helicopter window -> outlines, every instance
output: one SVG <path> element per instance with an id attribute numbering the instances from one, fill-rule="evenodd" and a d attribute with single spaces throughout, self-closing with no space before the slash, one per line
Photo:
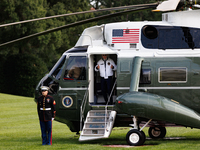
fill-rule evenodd
<path id="1" fill-rule="evenodd" d="M 86 56 L 72 56 L 70 57 L 69 57 L 66 69 L 65 71 L 64 80 L 86 80 Z"/>
<path id="2" fill-rule="evenodd" d="M 191 29 L 190 32 L 192 38 L 193 36 L 193 40 L 194 48 L 200 48 L 200 30 L 198 29 Z"/>
<path id="3" fill-rule="evenodd" d="M 59 86 L 57 82 L 54 81 L 49 77 L 43 81 L 42 85 L 44 86 L 48 86 L 49 88 L 49 94 L 53 94 L 57 93 L 58 87 Z M 41 92 L 41 94 L 42 94 L 42 93 Z"/>
<path id="4" fill-rule="evenodd" d="M 183 83 L 187 82 L 187 68 L 183 67 L 160 67 L 158 73 L 159 71 L 159 82 L 163 83 L 176 82 L 185 82 Z"/>
<path id="5" fill-rule="evenodd" d="M 141 36 L 142 45 L 146 48 L 153 49 L 189 49 L 200 48 L 200 29 L 194 28 L 182 27 L 178 27 L 160 26 L 145 26 L 142 28 L 142 32 L 143 34 Z"/>
<path id="6" fill-rule="evenodd" d="M 143 69 L 141 70 L 140 79 L 140 84 L 151 84 L 151 69 Z"/>
<path id="7" fill-rule="evenodd" d="M 64 55 L 63 55 L 56 64 L 53 68 L 51 72 L 53 73 L 50 73 L 52 77 L 53 77 L 59 80 L 63 69 L 66 56 Z"/>
<path id="8" fill-rule="evenodd" d="M 166 29 L 161 29 L 159 32 L 159 48 L 162 49 L 174 49 L 189 48 L 193 48 L 194 46 L 192 38 L 190 32 L 189 34 L 189 30 L 175 29 L 170 29 L 172 30 Z"/>

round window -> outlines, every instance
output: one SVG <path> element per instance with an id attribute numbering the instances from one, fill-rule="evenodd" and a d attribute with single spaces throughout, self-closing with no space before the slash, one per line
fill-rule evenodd
<path id="1" fill-rule="evenodd" d="M 157 38 L 158 34 L 158 32 L 156 28 L 152 26 L 148 25 L 146 26 L 144 26 L 142 30 L 144 35 L 146 36 L 144 37 L 147 37 L 149 39 L 153 39 Z"/>

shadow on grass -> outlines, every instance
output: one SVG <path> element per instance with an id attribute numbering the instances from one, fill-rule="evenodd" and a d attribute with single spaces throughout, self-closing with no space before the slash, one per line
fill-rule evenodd
<path id="1" fill-rule="evenodd" d="M 54 138 L 54 143 L 61 144 L 65 143 L 66 144 L 72 145 L 76 144 L 81 145 L 97 145 L 97 144 L 102 146 L 105 145 L 128 145 L 125 138 L 121 138 L 113 137 L 102 139 L 88 141 L 84 141 L 80 142 L 78 141 L 78 137 L 65 138 L 59 137 L 61 138 L 56 137 L 58 138 Z M 200 139 L 200 138 L 188 137 L 189 138 L 183 137 L 171 137 L 169 138 L 159 139 L 155 139 L 147 138 L 144 144 L 144 146 L 155 146 L 161 144 L 166 144 L 173 143 L 175 144 L 189 142 L 195 143 L 199 143 Z"/>
<path id="2" fill-rule="evenodd" d="M 62 148 L 67 147 L 72 148 L 81 149 L 81 147 L 93 149 L 93 148 L 98 147 L 96 150 L 100 149 L 104 146 L 114 145 L 115 146 L 125 146 L 123 147 L 129 146 L 126 141 L 125 137 L 113 137 L 89 141 L 80 142 L 78 141 L 79 137 L 77 136 L 72 136 L 60 137 L 56 136 L 58 137 L 53 137 L 53 147 L 51 148 Z M 186 143 L 194 144 L 195 145 L 199 143 L 200 139 L 200 137 L 169 137 L 171 138 L 157 139 L 153 139 L 147 138 L 143 146 L 139 146 L 142 147 L 156 147 L 152 149 L 154 149 L 158 148 L 162 145 L 167 145 L 166 148 L 170 147 L 171 146 L 178 145 Z M 23 137 L 15 138 L 10 141 L 6 141 L 5 139 L 4 143 L 3 148 L 6 148 L 8 145 L 11 149 L 10 144 L 14 150 L 16 148 L 19 149 L 25 149 L 23 148 L 31 149 L 36 146 L 38 148 L 47 149 L 48 147 L 49 146 L 42 147 L 42 143 L 41 138 L 40 136 L 36 137 Z"/>
<path id="3" fill-rule="evenodd" d="M 175 144 L 187 143 L 191 143 L 195 144 L 196 143 L 198 144 L 200 140 L 200 137 L 194 137 L 196 138 L 192 137 L 165 137 L 167 138 L 159 139 L 155 139 L 147 138 L 144 144 L 145 145 L 152 145 L 167 144 L 173 144 L 177 145 Z"/>

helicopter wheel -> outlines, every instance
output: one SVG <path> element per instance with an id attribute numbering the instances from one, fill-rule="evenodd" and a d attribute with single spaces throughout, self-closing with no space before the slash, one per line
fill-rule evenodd
<path id="1" fill-rule="evenodd" d="M 129 131 L 126 136 L 126 140 L 129 145 L 134 146 L 138 146 L 143 145 L 143 144 L 145 141 L 146 137 L 143 131 L 139 131 L 135 129 L 133 129 Z"/>
<path id="2" fill-rule="evenodd" d="M 148 131 L 149 135 L 152 139 L 163 138 L 165 137 L 166 133 L 166 128 L 164 127 L 154 126 L 156 127 L 150 127 Z"/>

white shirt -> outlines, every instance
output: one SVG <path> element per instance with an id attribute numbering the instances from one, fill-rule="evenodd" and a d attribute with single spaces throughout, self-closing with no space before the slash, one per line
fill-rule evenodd
<path id="1" fill-rule="evenodd" d="M 113 71 L 117 69 L 117 67 L 112 59 L 108 58 L 106 61 L 106 66 L 103 59 L 101 59 L 98 61 L 96 66 L 95 67 L 95 71 L 100 71 L 100 76 L 104 78 L 104 79 L 108 79 L 108 77 L 113 75 Z M 99 64 L 100 68 L 98 70 L 97 67 Z M 112 64 L 114 68 L 112 70 L 111 66 Z"/>

